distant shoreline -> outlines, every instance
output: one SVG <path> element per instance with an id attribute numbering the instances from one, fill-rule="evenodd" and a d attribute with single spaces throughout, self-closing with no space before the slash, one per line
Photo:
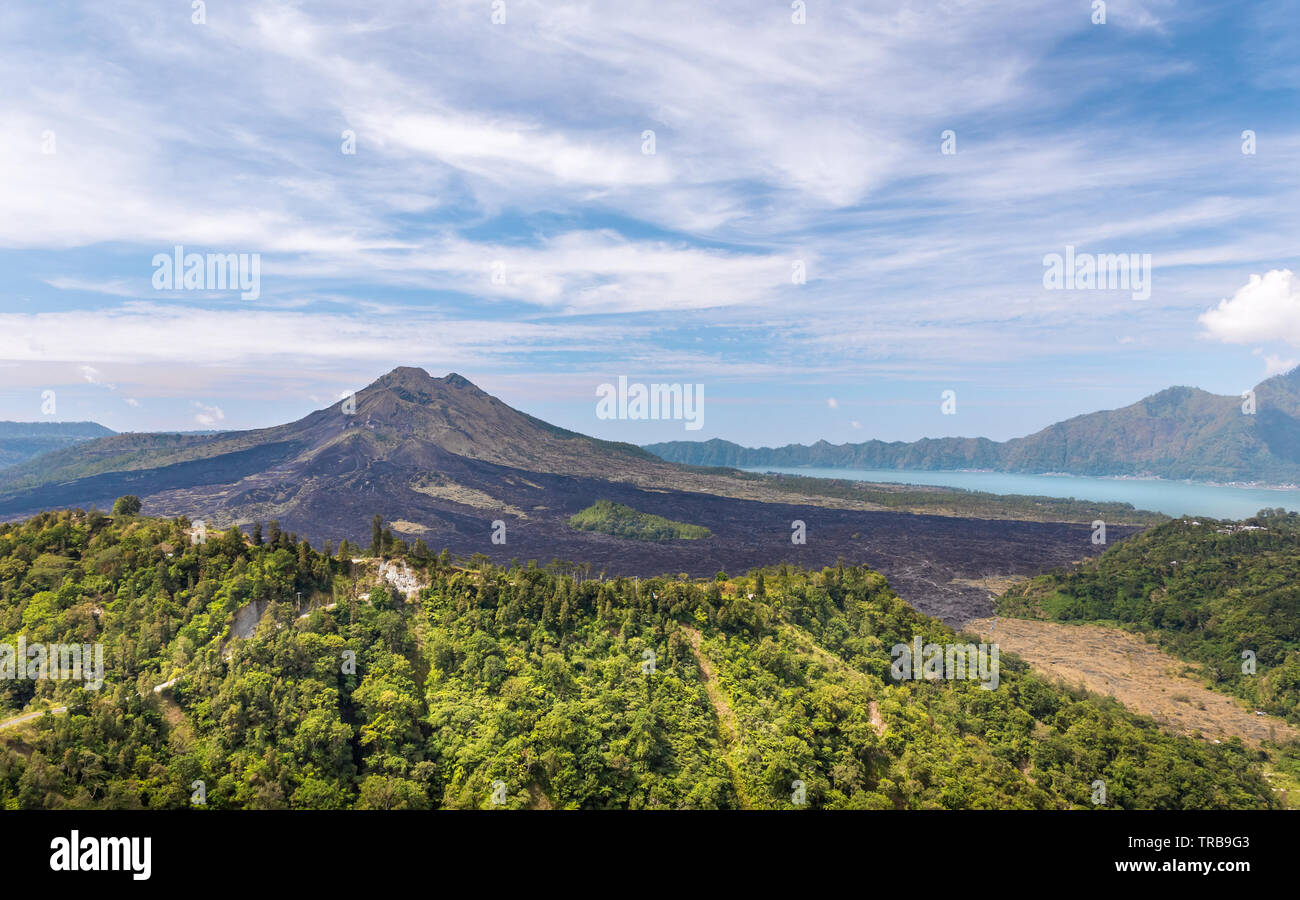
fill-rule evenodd
<path id="1" fill-rule="evenodd" d="M 793 465 L 783 468 L 814 470 L 841 470 L 845 472 L 866 471 L 897 471 L 901 473 L 965 473 L 1036 477 L 1087 478 L 1102 480 L 1156 482 L 1170 484 L 1183 484 L 1196 486 L 1285 491 L 1300 491 L 1300 484 L 1291 483 L 1277 484 L 1266 482 L 1221 482 L 1190 479 L 1173 479 L 1155 475 L 1100 475 L 1065 472 L 1023 472 L 976 468 L 948 469 L 900 469 L 896 470 L 880 469 L 876 470 L 827 465 L 818 466 L 806 465 Z M 756 472 L 769 472 L 773 474 L 787 474 L 765 466 L 733 466 L 741 471 Z M 914 484 L 916 482 L 882 482 L 887 483 Z M 848 478 L 844 480 L 863 480 Z"/>

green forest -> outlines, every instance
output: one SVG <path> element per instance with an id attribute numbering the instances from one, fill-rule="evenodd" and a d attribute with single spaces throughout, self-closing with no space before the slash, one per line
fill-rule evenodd
<path id="1" fill-rule="evenodd" d="M 569 518 L 569 525 L 576 529 L 599 532 L 616 536 L 648 541 L 665 541 L 681 539 L 696 540 L 708 538 L 713 534 L 706 527 L 670 520 L 664 517 L 639 511 L 625 505 L 605 500 L 600 500 Z"/>
<path id="2" fill-rule="evenodd" d="M 999 688 L 985 691 L 974 681 L 893 681 L 890 647 L 913 640 L 953 642 L 953 631 L 902 602 L 877 572 L 847 564 L 812 572 L 786 566 L 712 578 L 582 579 L 572 564 L 496 566 L 481 556 L 461 561 L 395 540 L 375 522 L 375 547 L 312 547 L 274 524 L 216 533 L 195 544 L 190 522 L 142 517 L 128 500 L 109 515 L 78 510 L 47 513 L 20 524 L 0 525 L 0 642 L 104 643 L 105 685 L 95 692 L 68 681 L 16 679 L 0 684 L 0 721 L 34 709 L 67 708 L 0 731 L 0 805 L 6 808 L 304 808 L 323 809 L 578 808 L 953 809 L 966 808 L 1273 808 L 1279 805 L 1261 773 L 1262 754 L 1234 738 L 1217 745 L 1165 733 L 1114 701 L 1054 685 L 1003 653 Z M 410 568 L 425 586 L 408 599 L 377 579 L 377 553 Z M 264 613 L 247 638 L 233 636 L 238 617 L 250 608 Z"/>
<path id="3" fill-rule="evenodd" d="M 1174 520 L 1130 538 L 1068 572 L 1051 573 L 1012 588 L 997 601 L 1002 615 L 1119 625 L 1147 634 L 1168 652 L 1199 665 L 1208 685 L 1248 700 L 1258 708 L 1300 723 L 1300 514 L 1270 509 L 1242 522 L 1188 519 Z"/>

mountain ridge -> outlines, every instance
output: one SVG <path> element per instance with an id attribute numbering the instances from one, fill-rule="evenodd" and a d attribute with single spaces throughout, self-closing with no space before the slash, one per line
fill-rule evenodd
<path id="1" fill-rule="evenodd" d="M 699 466 L 759 467 L 764 466 L 819 466 L 832 468 L 917 469 L 981 469 L 1032 474 L 1061 473 L 1080 475 L 1149 476 L 1202 481 L 1300 483 L 1300 372 L 1300 368 L 1265 380 L 1254 388 L 1255 413 L 1245 413 L 1245 398 L 1214 394 L 1189 386 L 1173 386 L 1120 408 L 1086 413 L 1055 423 L 1029 435 L 1000 442 L 978 437 L 926 438 L 910 442 L 873 440 L 859 443 L 831 444 L 822 439 L 812 444 L 751 448 L 717 438 L 702 442 L 676 441 L 645 445 L 645 449 L 665 460 Z"/>
<path id="2" fill-rule="evenodd" d="M 21 463 L 56 449 L 114 434 L 112 430 L 92 421 L 64 422 L 32 422 L 0 421 L 0 470 Z"/>
<path id="3" fill-rule="evenodd" d="M 203 522 L 208 530 L 270 523 L 319 545 L 344 540 L 365 546 L 377 515 L 398 540 L 498 559 L 575 560 L 612 573 L 645 576 L 670 572 L 702 577 L 783 561 L 826 566 L 845 556 L 875 563 L 918 609 L 958 622 L 991 609 L 987 594 L 972 581 L 989 574 L 1033 574 L 1095 552 L 1086 523 L 1096 515 L 1062 521 L 1024 521 L 1009 517 L 983 519 L 902 511 L 853 496 L 785 489 L 771 480 L 693 469 L 662 460 L 633 445 L 602 441 L 556 427 L 510 407 L 455 373 L 438 379 L 419 369 L 396 368 L 352 396 L 282 426 L 215 434 L 125 434 L 103 437 L 0 471 L 0 523 L 56 509 L 111 509 L 118 496 L 137 495 L 145 514 Z M 708 530 L 710 537 L 698 540 L 637 541 L 572 527 L 570 517 L 601 501 Z M 804 545 L 791 541 L 792 523 L 805 522 L 811 536 Z M 1111 531 L 1118 538 L 1134 529 L 1117 523 Z"/>

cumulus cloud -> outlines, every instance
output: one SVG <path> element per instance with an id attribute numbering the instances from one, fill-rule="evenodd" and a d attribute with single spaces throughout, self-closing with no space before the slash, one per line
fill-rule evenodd
<path id="1" fill-rule="evenodd" d="M 1238 289 L 1234 294 L 1200 316 L 1199 320 L 1210 337 L 1228 343 L 1246 343 L 1281 340 L 1300 347 L 1300 281 L 1290 269 L 1268 271 L 1264 276 L 1252 274 L 1247 284 Z"/>

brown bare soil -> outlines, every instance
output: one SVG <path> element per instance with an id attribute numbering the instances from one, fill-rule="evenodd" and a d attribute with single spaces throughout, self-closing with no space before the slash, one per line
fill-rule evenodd
<path id="1" fill-rule="evenodd" d="M 879 705 L 875 699 L 869 701 L 868 708 L 869 721 L 878 736 L 883 736 L 886 730 L 886 726 L 881 715 Z"/>
<path id="2" fill-rule="evenodd" d="M 1094 693 L 1112 696 L 1134 711 L 1151 717 L 1167 730 L 1219 741 L 1235 735 L 1253 746 L 1263 741 L 1300 737 L 1300 731 L 1276 716 L 1258 715 L 1237 699 L 1205 688 L 1196 675 L 1196 667 L 1167 654 L 1137 636 L 1116 628 L 1093 625 L 1075 625 L 1031 620 L 998 617 L 972 620 L 963 629 L 999 646 L 1000 650 L 1016 653 L 1040 671 L 1073 686 L 1081 685 Z"/>

